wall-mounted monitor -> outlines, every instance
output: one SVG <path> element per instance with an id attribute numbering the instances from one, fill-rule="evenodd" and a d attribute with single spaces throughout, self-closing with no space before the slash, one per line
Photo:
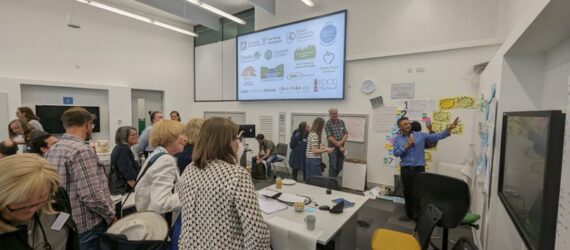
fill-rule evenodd
<path id="1" fill-rule="evenodd" d="M 528 249 L 554 249 L 556 232 L 557 216 L 563 148 L 565 116 L 561 111 L 530 111 L 526 112 L 512 112 L 504 113 L 502 130 L 498 195 Z"/>
<path id="2" fill-rule="evenodd" d="M 240 132 L 243 131 L 242 136 L 245 138 L 256 138 L 255 125 L 251 125 L 245 124 L 243 125 L 239 125 L 239 128 Z"/>
<path id="3" fill-rule="evenodd" d="M 295 22 L 261 30 L 251 33 L 240 35 L 236 38 L 237 100 L 285 100 L 344 99 L 345 75 L 346 10 L 341 11 Z"/>
<path id="4" fill-rule="evenodd" d="M 46 105 L 36 105 L 35 108 L 36 115 L 40 118 L 40 122 L 46 132 L 53 134 L 61 134 L 65 133 L 65 129 L 61 120 L 61 117 L 66 110 L 75 106 Z M 95 115 L 94 126 L 93 132 L 100 132 L 101 128 L 99 118 L 100 120 L 100 116 L 99 107 L 92 107 L 80 106 L 89 112 Z"/>

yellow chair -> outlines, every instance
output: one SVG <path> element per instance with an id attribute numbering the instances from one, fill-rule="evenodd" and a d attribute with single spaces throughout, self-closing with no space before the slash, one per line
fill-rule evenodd
<path id="1" fill-rule="evenodd" d="M 372 238 L 372 250 L 423 250 L 428 248 L 432 232 L 443 214 L 435 205 L 428 204 L 419 219 L 413 236 L 408 234 L 386 229 L 378 229 L 374 231 Z"/>

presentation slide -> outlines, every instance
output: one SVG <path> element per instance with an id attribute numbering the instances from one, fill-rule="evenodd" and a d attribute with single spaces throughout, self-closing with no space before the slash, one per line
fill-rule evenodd
<path id="1" fill-rule="evenodd" d="M 303 99 L 344 99 L 345 47 L 345 29 L 346 11 L 334 13 L 238 36 L 236 40 L 237 62 L 237 100 L 280 100 Z"/>

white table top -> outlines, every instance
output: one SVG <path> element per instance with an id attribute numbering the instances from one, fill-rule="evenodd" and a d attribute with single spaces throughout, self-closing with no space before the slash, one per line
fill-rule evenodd
<path id="1" fill-rule="evenodd" d="M 318 238 L 318 243 L 323 244 L 327 244 L 353 215 L 362 207 L 367 200 L 364 196 L 333 190 L 331 194 L 327 196 L 325 188 L 299 183 L 293 185 L 283 185 L 283 189 L 276 189 L 274 184 L 263 189 L 267 189 L 311 197 L 313 202 L 308 206 L 315 208 L 315 212 L 310 213 L 306 212 L 295 212 L 291 205 L 287 209 L 270 214 L 262 213 L 265 220 L 268 221 L 274 217 L 279 217 L 305 225 L 304 219 L 307 215 L 311 214 L 316 216 L 316 229 L 324 231 Z M 350 208 L 345 208 L 341 214 L 333 214 L 328 211 L 319 210 L 318 207 L 314 207 L 314 201 L 320 206 L 327 205 L 332 208 L 335 204 L 331 201 L 338 198 L 343 198 L 356 204 Z"/>

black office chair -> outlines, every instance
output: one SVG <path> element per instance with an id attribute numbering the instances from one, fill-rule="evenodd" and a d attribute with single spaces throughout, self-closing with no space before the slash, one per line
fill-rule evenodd
<path id="1" fill-rule="evenodd" d="M 287 165 L 287 161 L 285 160 L 287 155 L 288 149 L 288 145 L 283 143 L 278 143 L 276 147 L 276 154 L 282 157 L 272 163 L 273 167 L 273 175 L 275 178 L 277 170 L 277 167 L 280 166 L 284 167 L 289 176 L 291 176 L 291 174 Z"/>
<path id="2" fill-rule="evenodd" d="M 456 243 L 453 247 L 452 250 L 479 250 L 479 248 L 475 245 L 473 241 L 466 237 L 461 237 Z"/>
<path id="3" fill-rule="evenodd" d="M 428 204 L 436 205 L 444 214 L 438 224 L 443 230 L 442 249 L 447 249 L 448 241 L 448 231 L 450 228 L 454 228 L 461 224 L 470 206 L 470 194 L 468 186 L 463 180 L 458 179 L 447 176 L 430 173 L 422 173 L 417 176 L 414 184 L 419 197 L 422 211 Z"/>
<path id="4" fill-rule="evenodd" d="M 322 176 L 308 176 L 308 177 L 305 182 L 307 184 L 317 186 L 334 190 L 340 190 L 340 186 L 338 182 L 335 178 L 333 178 Z"/>

